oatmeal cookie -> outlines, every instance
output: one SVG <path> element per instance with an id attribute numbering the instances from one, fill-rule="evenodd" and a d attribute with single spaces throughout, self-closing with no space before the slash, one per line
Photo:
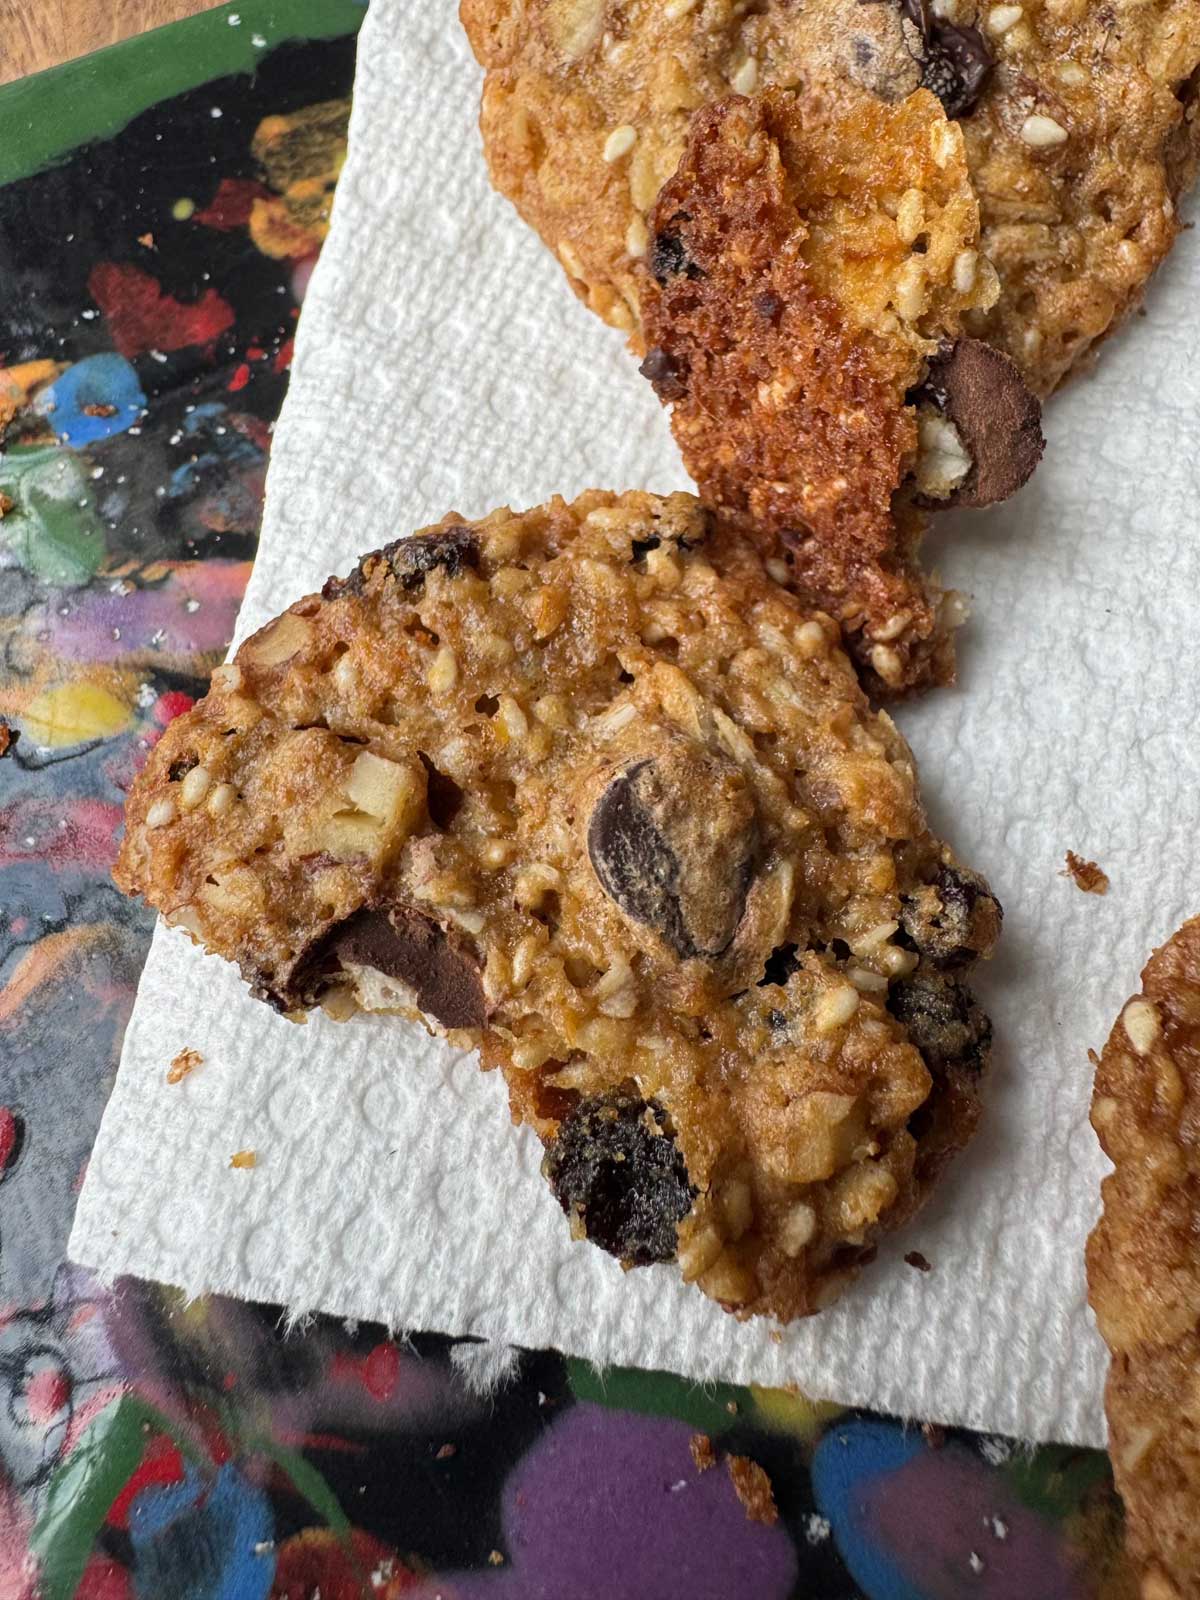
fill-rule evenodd
<path id="1" fill-rule="evenodd" d="M 641 368 L 672 412 L 672 427 L 685 462 L 706 500 L 752 529 L 783 536 L 796 587 L 839 619 L 878 692 L 953 679 L 953 609 L 919 569 L 915 550 L 926 519 L 919 506 L 981 505 L 1005 498 L 1025 481 L 1041 456 L 1040 407 L 1009 360 L 963 333 L 963 314 L 995 300 L 995 277 L 978 258 L 978 209 L 967 178 L 961 133 L 924 89 L 893 106 L 846 82 L 716 101 L 695 113 L 682 159 L 651 209 L 649 263 L 641 307 L 648 354 Z"/>
<path id="2" fill-rule="evenodd" d="M 557 254 L 577 294 L 609 322 L 641 340 L 638 269 L 650 245 L 648 214 L 683 153 L 690 115 L 710 100 L 823 78 L 848 79 L 893 104 L 923 86 L 939 96 L 949 117 L 959 120 L 982 217 L 981 251 L 999 274 L 999 297 L 970 316 L 971 332 L 1012 356 L 1036 392 L 1045 395 L 1132 306 L 1179 231 L 1175 203 L 1195 174 L 1198 143 L 1194 94 L 1200 51 L 1200 0 L 1051 0 L 1029 5 L 930 0 L 764 0 L 752 6 L 716 0 L 462 0 L 461 16 L 485 76 L 480 123 L 492 180 Z"/>
<path id="3" fill-rule="evenodd" d="M 909 1215 L 974 1126 L 991 1030 L 965 985 L 971 963 L 991 950 L 1001 923 L 996 899 L 927 831 L 910 752 L 886 714 L 871 711 L 829 617 L 810 611 L 768 575 L 761 551 L 690 496 L 595 493 L 469 524 L 455 517 L 371 555 L 245 641 L 203 701 L 169 726 L 131 792 L 116 881 L 242 970 L 256 994 L 288 1013 L 319 1003 L 339 1018 L 361 1008 L 421 1016 L 505 1075 L 514 1119 L 530 1124 L 546 1145 L 544 1172 L 573 1229 L 632 1266 L 677 1258 L 684 1276 L 732 1310 L 791 1318 L 823 1307 L 871 1253 L 876 1235 Z"/>
<path id="4" fill-rule="evenodd" d="M 1200 920 L 1190 920 L 1152 956 L 1142 974 L 1142 991 L 1126 1004 L 1097 1064 L 1091 1122 L 1116 1170 L 1102 1182 L 1104 1213 L 1087 1244 L 1089 1297 L 1112 1357 L 1106 1397 L 1114 1478 L 1125 1504 L 1128 1549 L 1140 1569 L 1142 1600 L 1199 1600 L 1200 1588 L 1200 1266 L 1195 1245 L 1200 1226 Z"/>

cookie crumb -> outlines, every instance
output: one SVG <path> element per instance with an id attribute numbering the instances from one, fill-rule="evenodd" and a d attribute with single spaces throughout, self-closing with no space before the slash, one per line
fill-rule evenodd
<path id="1" fill-rule="evenodd" d="M 940 1449 L 944 1445 L 946 1436 L 944 1427 L 930 1423 L 922 1423 L 921 1432 L 927 1446 L 934 1450 Z"/>
<path id="2" fill-rule="evenodd" d="M 737 1415 L 739 1410 L 738 1403 L 735 1401 L 731 1400 L 726 1403 L 725 1410 L 732 1415 Z"/>
<path id="3" fill-rule="evenodd" d="M 171 1061 L 166 1077 L 166 1082 L 173 1085 L 180 1082 L 203 1063 L 204 1057 L 193 1048 L 183 1048 Z"/>
<path id="4" fill-rule="evenodd" d="M 504 1564 L 505 1559 L 502 1553 L 498 1549 L 494 1549 L 489 1552 L 488 1558 L 489 1564 L 496 1566 L 500 1566 Z"/>
<path id="5" fill-rule="evenodd" d="M 748 1520 L 773 1526 L 778 1520 L 778 1514 L 769 1477 L 763 1468 L 748 1457 L 734 1455 L 727 1458 L 727 1466 L 737 1497 L 745 1509 Z"/>
<path id="6" fill-rule="evenodd" d="M 13 728 L 4 718 L 0 717 L 0 759 L 10 755 L 19 737 L 19 731 Z M 1 502 L 4 496 L 0 496 Z"/>
<path id="7" fill-rule="evenodd" d="M 716 1456 L 711 1439 L 708 1435 L 701 1433 L 692 1434 L 689 1444 L 689 1448 L 694 1464 L 699 1472 L 705 1472 L 716 1463 Z"/>
<path id="8" fill-rule="evenodd" d="M 435 1453 L 435 1459 L 440 1461 L 452 1458 L 457 1454 L 457 1446 L 452 1443 L 448 1442 L 442 1444 Z"/>
<path id="9" fill-rule="evenodd" d="M 920 1251 L 910 1251 L 903 1256 L 905 1263 L 924 1274 L 933 1271 L 932 1264 Z"/>
<path id="10" fill-rule="evenodd" d="M 1060 876 L 1071 877 L 1082 892 L 1099 895 L 1105 895 L 1109 887 L 1109 878 L 1096 862 L 1087 860 L 1068 849 L 1065 856 L 1066 865 Z"/>
<path id="11" fill-rule="evenodd" d="M 255 1167 L 257 1162 L 257 1156 L 254 1150 L 247 1149 L 234 1153 L 230 1159 L 230 1167 L 234 1169 L 249 1169 Z"/>
<path id="12" fill-rule="evenodd" d="M 0 491 L 0 518 L 2 518 L 14 509 L 16 503 L 11 497 Z"/>
<path id="13" fill-rule="evenodd" d="M 145 248 L 150 249 L 155 249 L 155 240 L 152 232 L 147 232 L 137 237 L 137 242 Z"/>
<path id="14" fill-rule="evenodd" d="M 82 407 L 84 415 L 100 418 L 108 418 L 117 414 L 117 407 L 110 403 L 89 403 Z"/>

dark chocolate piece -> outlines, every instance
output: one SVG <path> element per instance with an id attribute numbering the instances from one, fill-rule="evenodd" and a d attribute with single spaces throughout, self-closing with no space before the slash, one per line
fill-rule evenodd
<path id="1" fill-rule="evenodd" d="M 626 1264 L 638 1266 L 674 1259 L 677 1248 L 677 1227 L 690 1210 L 695 1191 L 689 1183 L 686 1165 L 666 1125 L 662 1105 L 640 1098 L 631 1089 L 584 1099 L 562 1120 L 547 1147 L 542 1170 L 564 1212 L 581 1225 L 586 1237 Z"/>
<path id="2" fill-rule="evenodd" d="M 441 569 L 451 578 L 457 577 L 467 568 L 477 568 L 479 555 L 478 540 L 473 531 L 461 524 L 424 534 L 399 539 L 363 557 L 353 571 L 344 579 L 332 577 L 323 585 L 322 598 L 329 600 L 362 593 L 367 583 L 381 565 L 386 566 L 408 593 L 418 589 L 430 571 Z"/>
<path id="3" fill-rule="evenodd" d="M 932 404 L 953 423 L 974 465 L 964 480 L 946 500 L 929 503 L 934 506 L 982 507 L 1007 499 L 1028 480 L 1040 460 L 1045 447 L 1039 400 L 1026 386 L 1016 365 L 1006 356 L 980 340 L 961 338 L 945 353 L 932 358 L 925 381 L 913 397 L 917 404 Z"/>
<path id="4" fill-rule="evenodd" d="M 328 945 L 342 967 L 367 966 L 412 988 L 419 1009 L 448 1029 L 484 1027 L 488 1013 L 478 964 L 453 933 L 412 907 L 399 906 L 388 909 L 363 910 L 335 931 Z"/>
<path id="5" fill-rule="evenodd" d="M 640 374 L 649 380 L 659 400 L 666 403 L 682 398 L 687 391 L 683 364 L 661 347 L 652 347 L 639 367 Z"/>
<path id="6" fill-rule="evenodd" d="M 752 796 L 739 769 L 700 751 L 672 746 L 659 757 L 637 761 L 611 780 L 592 811 L 587 838 L 589 857 L 605 892 L 631 920 L 655 929 L 681 959 L 719 956 L 731 943 L 744 910 L 758 840 Z"/>
<path id="7" fill-rule="evenodd" d="M 968 989 L 953 977 L 918 970 L 911 977 L 892 985 L 887 1002 L 888 1011 L 907 1028 L 910 1040 L 920 1052 L 935 1077 L 951 1069 L 963 1069 L 976 1073 L 982 1072 L 988 1061 L 992 1037 L 991 1022 Z"/>

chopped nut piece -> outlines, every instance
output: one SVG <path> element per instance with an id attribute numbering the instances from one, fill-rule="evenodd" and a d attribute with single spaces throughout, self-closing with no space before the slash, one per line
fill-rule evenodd
<path id="1" fill-rule="evenodd" d="M 251 1149 L 247 1149 L 236 1152 L 231 1156 L 229 1166 L 234 1169 L 249 1169 L 255 1167 L 257 1163 L 257 1152 Z"/>
<path id="2" fill-rule="evenodd" d="M 692 1434 L 689 1444 L 689 1448 L 694 1464 L 699 1472 L 706 1471 L 715 1465 L 717 1457 L 710 1437 L 703 1433 Z"/>
<path id="3" fill-rule="evenodd" d="M 759 1464 L 744 1456 L 734 1455 L 727 1457 L 727 1467 L 737 1496 L 745 1509 L 748 1520 L 773 1526 L 779 1519 L 769 1476 Z"/>
<path id="4" fill-rule="evenodd" d="M 15 505 L 15 501 L 5 493 L 0 492 L 0 518 L 2 518 L 14 509 Z"/>
<path id="5" fill-rule="evenodd" d="M 166 1077 L 167 1083 L 172 1085 L 181 1081 L 203 1063 L 204 1057 L 197 1051 L 190 1048 L 184 1048 L 171 1061 Z"/>
<path id="6" fill-rule="evenodd" d="M 904 1259 L 906 1264 L 923 1273 L 927 1273 L 933 1270 L 932 1265 L 922 1253 L 914 1250 L 905 1254 Z"/>
<path id="7" fill-rule="evenodd" d="M 457 1453 L 457 1445 L 448 1442 L 441 1445 L 435 1453 L 435 1460 L 445 1460 L 454 1457 Z"/>
<path id="8" fill-rule="evenodd" d="M 1082 892 L 1098 895 L 1105 895 L 1110 885 L 1109 878 L 1096 862 L 1088 860 L 1069 850 L 1066 853 L 1066 865 L 1060 875 L 1071 877 Z"/>

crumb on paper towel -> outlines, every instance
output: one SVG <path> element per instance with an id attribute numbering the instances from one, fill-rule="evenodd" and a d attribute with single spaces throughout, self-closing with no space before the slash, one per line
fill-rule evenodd
<path id="1" fill-rule="evenodd" d="M 716 1456 L 711 1439 L 706 1433 L 696 1433 L 691 1436 L 689 1443 L 689 1448 L 694 1464 L 699 1472 L 705 1472 L 716 1463 Z"/>
<path id="2" fill-rule="evenodd" d="M 913 1250 L 905 1254 L 904 1260 L 907 1265 L 923 1273 L 930 1273 L 933 1269 L 932 1264 L 921 1252 Z"/>
<path id="3" fill-rule="evenodd" d="M 435 1460 L 444 1460 L 452 1458 L 457 1454 L 457 1446 L 449 1442 L 445 1442 L 439 1447 L 435 1454 Z"/>
<path id="4" fill-rule="evenodd" d="M 757 1463 L 745 1456 L 732 1455 L 727 1458 L 727 1467 L 737 1496 L 745 1509 L 748 1520 L 773 1526 L 778 1520 L 778 1512 L 774 1499 L 771 1483 L 766 1471 Z"/>
<path id="5" fill-rule="evenodd" d="M 1110 886 L 1108 876 L 1096 862 L 1087 860 L 1068 849 L 1065 856 L 1066 865 L 1060 876 L 1070 876 L 1082 892 L 1104 896 Z"/>
<path id="6" fill-rule="evenodd" d="M 19 737 L 19 731 L 15 729 L 4 719 L 0 717 L 0 759 L 10 755 Z M 0 500 L 4 499 L 0 495 Z"/>
<path id="7" fill-rule="evenodd" d="M 167 1083 L 172 1085 L 180 1082 L 198 1067 L 203 1064 L 204 1058 L 198 1051 L 192 1048 L 183 1048 L 171 1061 L 166 1077 Z"/>
<path id="8" fill-rule="evenodd" d="M 230 1159 L 230 1167 L 234 1169 L 247 1169 L 255 1167 L 257 1162 L 256 1150 L 248 1149 L 235 1152 Z"/>
<path id="9" fill-rule="evenodd" d="M 497 1549 L 492 1549 L 488 1556 L 488 1563 L 494 1566 L 499 1566 L 503 1565 L 505 1559 L 502 1553 Z"/>

